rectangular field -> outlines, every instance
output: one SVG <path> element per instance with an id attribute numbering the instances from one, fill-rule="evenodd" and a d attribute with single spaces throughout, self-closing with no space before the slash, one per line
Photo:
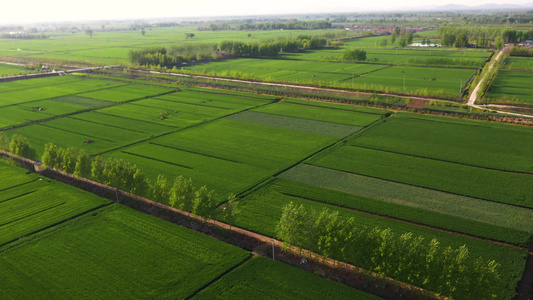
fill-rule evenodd
<path id="1" fill-rule="evenodd" d="M 508 171 L 533 173 L 533 156 L 530 151 L 533 147 L 533 129 L 524 127 L 476 122 L 461 124 L 445 122 L 441 122 L 437 118 L 424 120 L 398 116 L 388 119 L 377 126 L 349 140 L 350 145 L 411 155 L 447 161 Z"/>
<path id="2" fill-rule="evenodd" d="M 255 111 L 246 111 L 226 117 L 226 119 L 263 125 L 295 130 L 305 132 L 342 138 L 358 131 L 362 128 L 360 127 L 326 122 L 285 116 L 259 112 Z"/>
<path id="3" fill-rule="evenodd" d="M 533 82 L 533 72 L 521 71 L 499 70 L 492 82 L 484 98 L 485 101 L 491 103 L 510 103 L 533 104 L 533 87 L 530 82 Z"/>
<path id="4" fill-rule="evenodd" d="M 492 201 L 533 208 L 533 190 L 529 187 L 533 186 L 533 176 L 526 174 L 517 174 L 441 161 L 352 146 L 342 146 L 313 158 L 309 162 L 315 165 L 367 176 L 448 192 Z"/>
<path id="5" fill-rule="evenodd" d="M 28 239 L 23 239 L 0 249 L 0 291 L 4 297 L 15 299 L 36 299 L 44 296 L 56 299 L 93 299 L 97 298 L 120 299 L 185 299 L 199 289 L 246 259 L 250 253 L 238 248 L 193 231 L 113 203 L 111 206 L 54 227 L 35 235 Z"/>
<path id="6" fill-rule="evenodd" d="M 0 160 L 0 173 L 6 184 L 0 185 L 0 245 L 10 242 L 91 210 L 109 204 L 110 201 L 67 185 L 43 178 L 35 174 L 26 174 L 24 169 L 9 165 Z"/>
<path id="7" fill-rule="evenodd" d="M 282 193 L 331 204 L 397 218 L 431 226 L 528 247 L 530 239 L 533 234 L 533 225 L 530 221 L 533 217 L 533 211 L 524 208 L 452 194 L 414 186 L 330 169 L 306 164 L 300 164 L 282 173 L 277 177 L 285 180 L 276 180 L 275 188 Z"/>
<path id="8" fill-rule="evenodd" d="M 364 127 L 380 119 L 381 115 L 363 113 L 342 109 L 342 106 L 334 107 L 324 107 L 314 106 L 313 103 L 305 103 L 287 102 L 283 101 L 258 108 L 253 110 L 253 111 L 277 115 L 300 118 L 319 121 L 362 127 Z"/>
<path id="9" fill-rule="evenodd" d="M 511 247 L 436 230 L 392 220 L 385 218 L 327 204 L 281 193 L 270 185 L 266 185 L 255 193 L 244 198 L 241 210 L 241 215 L 235 224 L 253 231 L 272 236 L 276 236 L 275 229 L 276 225 L 281 215 L 283 207 L 291 201 L 298 206 L 302 205 L 308 209 L 313 209 L 319 212 L 326 208 L 330 211 L 339 211 L 339 216 L 348 218 L 353 216 L 357 226 L 361 226 L 385 228 L 391 228 L 392 232 L 399 234 L 410 232 L 415 236 L 422 236 L 426 242 L 434 238 L 438 239 L 442 248 L 449 246 L 457 248 L 465 244 L 469 250 L 468 260 L 474 260 L 480 257 L 487 259 L 493 259 L 502 264 L 500 271 L 502 277 L 499 282 L 498 295 L 502 300 L 514 297 L 516 287 L 525 265 L 526 251 Z M 350 261 L 351 263 L 364 267 L 367 261 Z M 431 282 L 427 287 L 431 289 Z"/>
<path id="10" fill-rule="evenodd" d="M 326 279 L 319 276 L 261 256 L 257 256 L 238 267 L 227 274 L 218 281 L 210 285 L 191 299 L 226 299 L 230 300 L 237 299 L 260 299 L 264 298 L 279 299 L 310 299 L 314 298 L 323 299 L 344 299 L 377 300 L 381 298 L 348 287 L 348 286 Z"/>

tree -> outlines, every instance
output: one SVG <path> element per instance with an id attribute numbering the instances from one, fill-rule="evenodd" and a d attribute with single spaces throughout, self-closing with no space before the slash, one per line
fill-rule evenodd
<path id="1" fill-rule="evenodd" d="M 459 34 L 458 34 L 456 39 L 455 46 L 459 48 L 464 48 L 468 47 L 469 43 L 468 44 L 468 39 L 466 35 L 467 34 L 461 33 Z"/>
<path id="2" fill-rule="evenodd" d="M 408 43 L 406 38 L 405 37 L 401 37 L 398 41 L 398 46 L 402 48 L 406 46 L 407 46 Z"/>
<path id="3" fill-rule="evenodd" d="M 103 172 L 105 163 L 103 158 L 101 156 L 97 156 L 92 159 L 91 166 L 91 176 L 97 181 L 101 182 L 103 178 Z"/>
<path id="4" fill-rule="evenodd" d="M 67 147 L 69 148 L 60 148 L 60 151 L 58 151 L 58 157 L 61 162 L 61 164 L 59 167 L 61 170 L 69 174 L 73 174 L 75 169 L 77 156 L 77 151 L 76 149 L 72 147 Z"/>
<path id="5" fill-rule="evenodd" d="M 185 33 L 186 37 L 186 39 L 192 38 L 191 39 L 196 35 L 193 33 Z"/>
<path id="6" fill-rule="evenodd" d="M 4 150 L 8 150 L 9 149 L 10 139 L 5 131 L 1 131 L 0 134 L 0 149 Z"/>
<path id="7" fill-rule="evenodd" d="M 204 221 L 208 219 L 213 217 L 216 207 L 216 201 L 213 190 L 209 191 L 205 185 L 200 188 L 200 189 L 196 191 L 192 209 L 192 213 L 193 213 L 204 218 Z"/>
<path id="8" fill-rule="evenodd" d="M 85 34 L 90 36 L 91 39 L 93 35 L 93 33 L 92 29 L 88 28 L 90 29 L 86 29 L 85 31 Z"/>
<path id="9" fill-rule="evenodd" d="M 193 202 L 195 198 L 194 192 L 191 179 L 186 179 L 180 175 L 174 180 L 174 184 L 170 191 L 169 200 L 169 205 L 177 208 L 183 211 L 191 211 L 193 206 Z"/>
<path id="10" fill-rule="evenodd" d="M 45 143 L 44 151 L 43 155 L 41 159 L 44 165 L 48 168 L 54 169 L 58 167 L 58 161 L 59 149 L 56 144 L 51 143 L 47 143 L 46 145 Z"/>
<path id="11" fill-rule="evenodd" d="M 146 195 L 148 190 L 149 190 L 149 184 L 144 174 L 140 169 L 136 168 L 134 173 L 133 176 L 133 187 L 130 191 L 132 194 L 137 195 L 144 196 Z"/>
<path id="12" fill-rule="evenodd" d="M 240 210 L 238 207 L 239 202 L 234 194 L 231 194 L 228 198 L 227 202 L 225 203 L 223 213 L 224 221 L 230 225 L 230 231 L 231 229 L 231 225 L 236 222 L 238 216 L 240 212 Z"/>
<path id="13" fill-rule="evenodd" d="M 145 33 L 146 33 L 144 29 L 142 31 L 141 29 L 141 33 L 144 37 Z"/>
<path id="14" fill-rule="evenodd" d="M 167 178 L 163 175 L 159 174 L 155 182 L 153 183 L 152 188 L 152 200 L 157 202 L 164 203 L 168 203 L 168 198 L 169 190 Z"/>
<path id="15" fill-rule="evenodd" d="M 365 50 L 355 49 L 346 49 L 341 57 L 341 61 L 364 61 L 367 59 L 366 56 L 366 52 Z"/>
<path id="16" fill-rule="evenodd" d="M 34 149 L 26 138 L 17 134 L 14 134 L 11 139 L 9 146 L 9 151 L 13 154 L 24 157 L 30 159 L 35 159 L 36 157 L 36 153 L 35 149 Z"/>
<path id="17" fill-rule="evenodd" d="M 499 37 L 498 36 L 495 40 L 495 44 L 497 49 L 503 49 L 503 48 L 505 45 L 503 38 Z"/>
<path id="18" fill-rule="evenodd" d="M 441 41 L 442 45 L 450 47 L 452 47 L 456 39 L 456 36 L 453 34 L 446 33 L 442 35 Z"/>
<path id="19" fill-rule="evenodd" d="M 251 37 L 251 33 L 248 33 L 247 36 L 248 38 Z"/>
<path id="20" fill-rule="evenodd" d="M 89 154 L 84 150 L 83 149 L 78 151 L 78 153 L 75 164 L 74 173 L 75 176 L 86 178 L 90 176 L 91 172 L 91 158 Z"/>

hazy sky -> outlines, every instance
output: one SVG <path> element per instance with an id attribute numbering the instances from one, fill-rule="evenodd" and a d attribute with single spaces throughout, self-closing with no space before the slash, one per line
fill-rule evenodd
<path id="1" fill-rule="evenodd" d="M 472 6 L 489 3 L 501 4 L 506 3 L 520 4 L 533 3 L 533 0 L 513 0 L 509 1 L 473 0 L 466 1 L 448 0 L 431 1 L 425 0 L 372 0 L 368 1 L 356 0 L 265 0 L 261 1 L 247 0 L 187 0 L 150 0 L 144 1 L 126 0 L 24 0 L 20 1 L 10 0 L 0 0 L 0 22 L 3 23 L 74 20 L 88 20 L 136 18 L 171 17 L 222 16 L 309 13 L 332 12 L 354 12 L 366 10 L 410 9 L 419 6 L 437 6 L 451 3 L 468 5 Z"/>

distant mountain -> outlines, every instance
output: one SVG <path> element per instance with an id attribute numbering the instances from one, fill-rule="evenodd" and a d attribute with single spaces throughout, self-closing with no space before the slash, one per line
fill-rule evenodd
<path id="1" fill-rule="evenodd" d="M 471 11 L 502 10 L 512 10 L 533 9 L 533 3 L 523 4 L 499 4 L 489 3 L 485 4 L 476 6 L 472 6 L 453 4 L 449 4 L 441 6 L 437 6 L 431 7 L 427 6 L 420 9 L 425 10 L 450 11 Z"/>

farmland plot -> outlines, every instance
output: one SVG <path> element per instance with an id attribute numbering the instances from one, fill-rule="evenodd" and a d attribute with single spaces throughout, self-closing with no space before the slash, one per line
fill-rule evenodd
<path id="1" fill-rule="evenodd" d="M 533 98 L 532 96 L 533 88 L 530 83 L 533 81 L 533 72 L 523 71 L 519 71 L 499 70 L 494 79 L 484 98 L 488 103 L 510 103 L 533 104 Z"/>
<path id="2" fill-rule="evenodd" d="M 327 122 L 363 127 L 372 123 L 381 118 L 380 115 L 364 113 L 360 113 L 355 111 L 345 110 L 338 106 L 334 108 L 332 107 L 321 107 L 310 105 L 303 105 L 303 103 L 289 102 L 280 102 L 262 107 L 252 110 L 259 112 L 279 115 Z"/>
<path id="3" fill-rule="evenodd" d="M 348 144 L 369 148 L 435 159 L 508 171 L 524 172 L 533 173 L 533 157 L 530 152 L 533 147 L 533 130 L 529 128 L 506 125 L 493 125 L 486 123 L 479 123 L 459 124 L 437 121 L 440 119 L 427 120 L 413 119 L 401 117 L 393 117 L 368 131 L 351 139 Z"/>
<path id="4" fill-rule="evenodd" d="M 49 298 L 93 299 L 97 298 L 120 299 L 184 299 L 209 282 L 243 261 L 249 256 L 248 252 L 193 231 L 133 210 L 114 204 L 107 208 L 98 210 L 35 235 L 31 238 L 18 241 L 9 246 L 0 248 L 0 279 L 2 283 L 0 291 L 4 297 L 16 299 Z"/>
<path id="5" fill-rule="evenodd" d="M 115 87 L 87 93 L 79 94 L 79 96 L 101 100 L 117 102 L 122 102 L 131 100 L 140 99 L 166 94 L 171 92 L 172 90 L 159 87 L 155 87 L 135 85 L 127 85 L 123 86 Z"/>
<path id="6" fill-rule="evenodd" d="M 440 242 L 440 247 L 450 246 L 456 248 L 466 244 L 469 250 L 468 260 L 474 260 L 480 256 L 486 259 L 493 259 L 502 264 L 500 272 L 502 276 L 498 290 L 500 299 L 507 299 L 514 296 L 516 286 L 524 269 L 527 252 L 519 249 L 467 237 L 391 220 L 378 216 L 363 213 L 334 206 L 317 201 L 313 201 L 300 196 L 293 196 L 285 192 L 280 192 L 271 184 L 265 186 L 256 192 L 246 197 L 241 208 L 241 216 L 235 224 L 253 231 L 272 236 L 276 235 L 275 228 L 282 212 L 282 208 L 290 202 L 294 202 L 297 206 L 302 205 L 306 208 L 321 211 L 326 207 L 330 211 L 339 211 L 339 216 L 348 218 L 353 216 L 357 226 L 361 226 L 385 228 L 391 228 L 392 232 L 399 234 L 410 232 L 415 236 L 422 236 L 426 242 L 436 237 Z M 356 265 L 365 266 L 366 261 L 348 261 Z M 427 288 L 431 289 L 431 285 L 437 283 L 429 283 Z"/>
<path id="7" fill-rule="evenodd" d="M 3 179 L 0 185 L 0 245 L 7 243 L 65 220 L 99 207 L 109 204 L 109 201 L 78 189 L 39 176 L 35 174 L 27 174 L 25 169 L 12 166 L 0 161 L 0 173 Z"/>
<path id="8" fill-rule="evenodd" d="M 398 182 L 487 200 L 527 207 L 533 207 L 533 190 L 529 187 L 533 186 L 533 176 L 525 174 L 518 174 L 434 160 L 394 153 L 351 146 L 341 146 L 328 153 L 324 153 L 311 159 L 310 163 L 319 166 Z"/>
<path id="9" fill-rule="evenodd" d="M 322 278 L 317 275 L 310 273 L 264 257 L 259 256 L 253 258 L 229 273 L 220 280 L 212 284 L 191 299 L 249 299 L 256 298 L 258 299 L 267 297 L 274 299 L 310 299 L 314 298 L 329 299 L 354 299 L 367 300 L 374 299 L 376 300 L 381 298 L 350 288 L 345 285 Z"/>
<path id="10" fill-rule="evenodd" d="M 305 164 L 300 164 L 282 173 L 278 177 L 286 180 L 276 180 L 276 189 L 285 194 L 308 198 L 317 201 L 365 211 L 415 222 L 449 230 L 492 239 L 528 247 L 530 239 L 533 234 L 533 225 L 530 221 L 533 217 L 533 212 L 528 209 L 513 206 L 414 186 Z"/>

